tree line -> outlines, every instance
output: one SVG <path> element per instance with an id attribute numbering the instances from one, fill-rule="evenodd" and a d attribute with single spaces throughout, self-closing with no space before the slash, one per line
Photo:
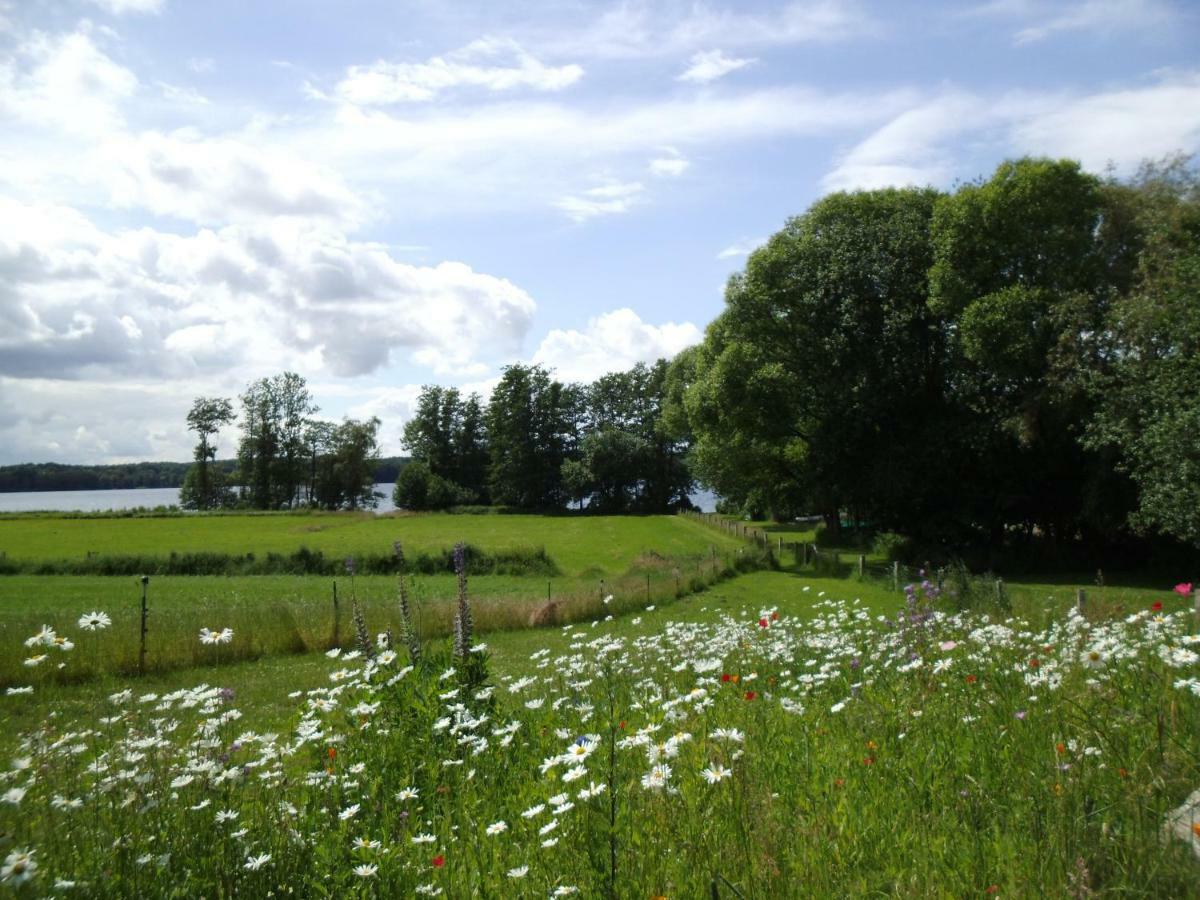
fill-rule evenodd
<path id="1" fill-rule="evenodd" d="M 487 403 L 476 393 L 465 397 L 455 388 L 426 385 L 419 395 L 414 416 L 404 427 L 404 445 L 414 460 L 398 477 L 394 497 L 397 506 L 413 509 L 435 509 L 474 504 L 489 504 L 525 509 L 559 510 L 571 504 L 600 512 L 664 512 L 689 506 L 688 495 L 695 485 L 686 461 L 688 442 L 666 415 L 671 385 L 669 361 L 660 359 L 652 365 L 638 364 L 628 371 L 610 373 L 589 384 L 562 383 L 542 366 L 515 364 L 505 368 Z"/>
<path id="2" fill-rule="evenodd" d="M 188 428 L 198 436 L 193 463 L 181 487 L 180 502 L 184 508 L 201 510 L 238 506 L 260 509 L 294 508 L 305 505 L 329 510 L 371 508 L 378 504 L 373 488 L 379 463 L 378 442 L 379 418 L 360 420 L 345 418 L 340 424 L 315 418 L 318 409 L 304 379 L 295 373 L 287 372 L 252 382 L 240 396 L 240 435 L 234 469 L 230 473 L 215 463 L 216 435 L 238 418 L 230 397 L 196 397 L 187 417 Z"/>
<path id="3" fill-rule="evenodd" d="M 1200 546 L 1200 177 L 1187 158 L 1147 164 L 1131 179 L 1091 176 L 1073 161 L 1025 158 L 1001 164 L 991 177 L 944 192 L 929 188 L 837 193 L 821 199 L 775 234 L 728 283 L 724 310 L 707 328 L 705 340 L 674 359 L 669 377 L 683 387 L 669 416 L 686 425 L 694 474 L 739 511 L 785 518 L 819 512 L 833 532 L 847 524 L 909 534 L 928 544 L 995 546 L 1033 540 L 1054 548 L 1073 541 L 1108 547 L 1153 535 Z"/>

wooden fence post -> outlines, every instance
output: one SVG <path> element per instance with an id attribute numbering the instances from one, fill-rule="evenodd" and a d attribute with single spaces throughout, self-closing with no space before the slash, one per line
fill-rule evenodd
<path id="1" fill-rule="evenodd" d="M 858 558 L 858 574 L 860 578 L 864 577 L 865 573 L 865 555 L 859 553 Z"/>
<path id="2" fill-rule="evenodd" d="M 332 584 L 332 598 L 334 619 L 332 643 L 333 647 L 340 647 L 340 612 L 336 579 Z"/>
<path id="3" fill-rule="evenodd" d="M 146 650 L 148 607 L 147 596 L 149 576 L 144 575 L 140 578 L 142 589 L 140 611 L 140 637 L 138 670 L 140 675 L 145 675 Z"/>
<path id="4" fill-rule="evenodd" d="M 1085 613 L 1087 600 L 1086 591 L 1081 588 L 1076 590 L 1076 603 L 1078 612 L 1082 615 Z"/>
<path id="5" fill-rule="evenodd" d="M 1002 604 L 1004 599 L 1004 585 L 1003 580 L 998 578 L 995 582 L 995 587 L 996 601 L 998 604 Z"/>
<path id="6" fill-rule="evenodd" d="M 900 564 L 898 560 L 894 561 L 893 560 L 892 571 L 893 591 L 898 591 L 900 578 L 899 573 Z"/>

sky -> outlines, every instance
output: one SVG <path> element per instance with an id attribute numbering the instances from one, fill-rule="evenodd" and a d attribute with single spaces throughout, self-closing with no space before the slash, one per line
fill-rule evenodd
<path id="1" fill-rule="evenodd" d="M 237 396 L 251 380 L 290 369 L 306 378 L 324 418 L 379 416 L 383 454 L 400 454 L 401 430 L 424 383 L 489 394 L 504 364 L 541 363 L 563 380 L 582 381 L 681 351 L 722 311 L 724 282 L 767 237 L 828 192 L 908 185 L 953 186 L 987 176 L 1003 159 L 1032 154 L 1075 158 L 1091 171 L 1129 175 L 1144 161 L 1200 146 L 1200 6 L 1189 0 L 997 0 L 938 4 L 897 0 L 645 3 L 298 0 L 0 0 L 0 463 L 187 460 L 193 443 L 184 419 L 195 396 Z M 221 455 L 233 453 L 233 428 L 221 436 Z"/>

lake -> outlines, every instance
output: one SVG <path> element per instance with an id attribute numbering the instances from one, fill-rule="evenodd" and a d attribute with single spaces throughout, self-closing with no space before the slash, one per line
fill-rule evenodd
<path id="1" fill-rule="evenodd" d="M 33 511 L 100 511 L 177 505 L 179 501 L 179 488 L 143 488 L 83 491 L 0 492 L 0 512 Z M 376 512 L 383 513 L 394 511 L 392 496 L 394 483 L 375 484 L 375 491 L 383 494 Z M 699 491 L 691 495 L 691 501 L 709 513 L 715 509 L 716 496 L 707 491 Z"/>

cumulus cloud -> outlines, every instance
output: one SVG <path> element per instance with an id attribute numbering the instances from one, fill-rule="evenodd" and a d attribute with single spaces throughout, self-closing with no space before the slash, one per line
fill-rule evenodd
<path id="1" fill-rule="evenodd" d="M 0 58 L 0 115 L 31 125 L 55 128 L 69 133 L 86 136 L 106 133 L 123 123 L 119 105 L 137 91 L 139 82 L 135 74 L 109 57 L 97 44 L 92 35 L 83 30 L 62 35 L 35 33 L 21 43 L 8 58 Z"/>
<path id="2" fill-rule="evenodd" d="M 472 365 L 517 353 L 536 309 L 532 298 L 512 282 L 477 272 L 459 261 L 418 267 L 396 261 L 383 245 L 349 240 L 341 232 L 277 220 L 258 226 L 233 225 L 182 236 L 147 229 L 110 233 L 97 228 L 73 210 L 32 208 L 0 200 L 0 374 L 15 377 L 95 378 L 148 375 L 174 380 L 228 370 L 290 367 L 347 377 L 364 375 L 409 357 L 472 371 Z"/>
<path id="3" fill-rule="evenodd" d="M 399 63 L 380 60 L 370 65 L 350 67 L 336 88 L 336 95 L 341 99 L 354 104 L 367 106 L 430 101 L 446 90 L 463 87 L 481 88 L 491 92 L 501 92 L 523 87 L 537 91 L 559 91 L 577 82 L 584 74 L 580 65 L 548 66 L 526 51 L 516 41 L 485 37 L 453 52 L 418 63 Z"/>
<path id="4" fill-rule="evenodd" d="M 354 227 L 368 216 L 368 207 L 335 170 L 309 162 L 286 150 L 266 145 L 261 147 L 236 138 L 208 138 L 189 130 L 165 134 L 154 131 L 114 136 L 98 151 L 103 179 L 110 184 L 112 202 L 121 207 L 140 207 L 155 213 L 207 224 L 286 217 L 332 222 L 342 227 Z"/>
<path id="5" fill-rule="evenodd" d="M 532 358 L 533 363 L 554 369 L 560 379 L 567 381 L 591 381 L 609 372 L 624 371 L 639 362 L 652 362 L 659 358 L 670 358 L 687 347 L 700 342 L 704 338 L 701 329 L 689 322 L 655 325 L 644 322 L 631 308 L 621 308 L 590 319 L 585 330 L 553 329 L 542 341 Z"/>
<path id="6" fill-rule="evenodd" d="M 691 57 L 689 66 L 676 80 L 705 84 L 721 78 L 730 73 L 756 62 L 754 58 L 735 58 L 726 56 L 720 49 L 697 52 Z"/>

